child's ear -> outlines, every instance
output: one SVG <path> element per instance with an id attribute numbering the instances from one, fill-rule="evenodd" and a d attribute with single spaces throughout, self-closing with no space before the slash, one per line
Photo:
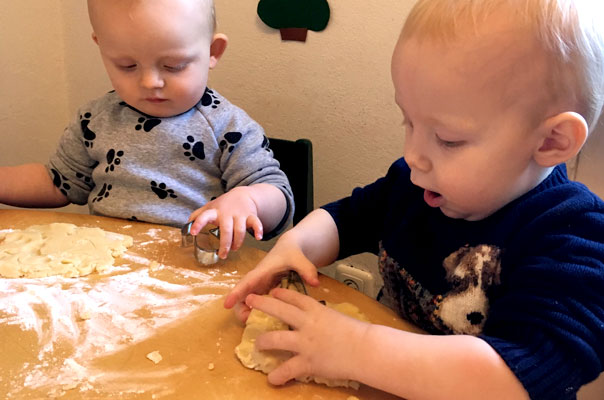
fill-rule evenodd
<path id="1" fill-rule="evenodd" d="M 535 151 L 534 156 L 535 161 L 540 165 L 544 167 L 551 167 L 566 162 L 579 153 L 587 138 L 588 132 L 588 127 L 586 121 L 580 114 L 573 112 L 563 112 L 547 119 L 542 122 L 540 129 L 542 133 L 542 137 L 538 147 Z"/>
<path id="2" fill-rule="evenodd" d="M 226 48 L 228 43 L 228 39 L 226 35 L 219 33 L 213 36 L 212 42 L 210 46 L 210 62 L 209 66 L 211 70 L 216 66 L 219 60 L 223 54 Z"/>

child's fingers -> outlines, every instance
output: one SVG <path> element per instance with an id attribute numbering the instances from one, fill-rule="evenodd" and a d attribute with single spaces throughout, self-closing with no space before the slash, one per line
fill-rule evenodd
<path id="1" fill-rule="evenodd" d="M 239 302 L 234 305 L 233 310 L 235 314 L 237 319 L 244 323 L 246 322 L 251 310 L 246 304 L 242 302 Z"/>
<path id="2" fill-rule="evenodd" d="M 304 319 L 304 311 L 297 307 L 275 298 L 266 296 L 262 296 L 254 294 L 250 294 L 246 298 L 245 304 L 252 309 L 256 308 L 263 312 L 279 319 L 288 325 L 294 328 L 299 327 Z"/>
<path id="3" fill-rule="evenodd" d="M 297 261 L 296 265 L 294 269 L 298 272 L 305 282 L 314 287 L 319 286 L 320 283 L 318 277 L 317 267 L 304 256 L 301 256 Z"/>
<path id="4" fill-rule="evenodd" d="M 253 230 L 255 239 L 257 240 L 261 240 L 263 236 L 263 226 L 261 220 L 255 215 L 250 215 L 247 217 L 246 226 L 247 228 L 251 228 Z"/>
<path id="5" fill-rule="evenodd" d="M 205 210 L 199 213 L 195 218 L 195 220 L 191 227 L 190 232 L 192 235 L 196 235 L 209 223 L 216 224 L 218 217 L 218 213 L 216 209 L 208 209 L 210 210 Z M 196 213 L 194 212 L 192 215 Z"/>
<path id="6" fill-rule="evenodd" d="M 218 256 L 223 259 L 227 258 L 228 253 L 231 248 L 233 237 L 233 218 L 224 218 L 219 221 L 220 237 L 220 246 Z"/>
<path id="7" fill-rule="evenodd" d="M 190 222 L 194 220 L 204 211 L 205 211 L 205 206 L 200 208 L 199 208 L 192 212 L 189 217 L 188 220 L 188 222 Z"/>
<path id="8" fill-rule="evenodd" d="M 244 218 L 235 217 L 233 228 L 233 236 L 231 250 L 238 250 L 242 245 L 245 239 L 246 232 L 246 222 Z"/>
<path id="9" fill-rule="evenodd" d="M 265 257 L 254 269 L 249 272 L 237 283 L 233 289 L 227 296 L 224 303 L 225 308 L 231 308 L 236 304 L 245 300 L 246 296 L 252 293 L 258 293 L 265 294 L 278 283 L 279 275 L 287 269 L 278 265 L 272 265 Z"/>
<path id="10" fill-rule="evenodd" d="M 316 305 L 321 305 L 311 297 L 292 290 L 285 289 L 281 288 L 275 288 L 269 293 L 275 298 L 281 300 L 286 303 L 294 306 L 299 309 L 304 310 L 309 310 Z"/>
<path id="11" fill-rule="evenodd" d="M 294 331 L 282 330 L 277 330 L 264 333 L 258 336 L 255 343 L 257 350 L 283 350 L 298 353 L 300 352 L 300 346 L 299 333 Z"/>
<path id="12" fill-rule="evenodd" d="M 265 282 L 265 277 L 259 269 L 253 269 L 239 281 L 227 296 L 224 302 L 224 308 L 231 308 L 239 303 L 243 303 L 248 294 L 253 293 L 260 293 L 264 290 L 268 291 L 269 287 Z"/>
<path id="13" fill-rule="evenodd" d="M 280 366 L 268 374 L 268 380 L 271 384 L 276 385 L 282 385 L 295 378 L 310 375 L 310 372 L 306 369 L 304 361 L 301 356 L 294 356 L 280 365 Z"/>

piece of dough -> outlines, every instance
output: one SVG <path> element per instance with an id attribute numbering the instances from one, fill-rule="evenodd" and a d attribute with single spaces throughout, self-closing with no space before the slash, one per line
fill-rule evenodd
<path id="1" fill-rule="evenodd" d="M 287 351 L 277 350 L 260 351 L 255 348 L 255 343 L 256 339 L 260 334 L 271 331 L 280 330 L 288 330 L 289 326 L 280 320 L 265 313 L 257 309 L 253 309 L 250 314 L 246 322 L 246 326 L 243 332 L 241 343 L 235 349 L 235 353 L 243 365 L 248 368 L 258 370 L 268 374 L 283 362 L 292 357 L 292 353 Z M 320 377 L 311 376 L 302 378 L 295 379 L 302 382 L 308 382 L 312 381 L 332 387 L 338 386 L 359 389 L 359 383 L 351 380 L 337 379 L 328 379 Z M 369 322 L 368 318 L 355 306 L 349 303 L 331 303 L 327 302 L 326 305 L 331 308 L 342 313 L 365 322 Z"/>
<path id="2" fill-rule="evenodd" d="M 10 278 L 36 278 L 57 275 L 68 277 L 75 277 L 87 275 L 95 271 L 103 272 L 113 265 L 114 257 L 121 256 L 133 242 L 132 237 L 102 230 L 98 228 L 79 227 L 75 225 L 66 223 L 54 223 L 45 225 L 34 225 L 22 230 L 16 230 L 0 235 L 0 276 Z"/>
<path id="3" fill-rule="evenodd" d="M 146 355 L 146 359 L 147 358 L 153 362 L 154 364 L 158 364 L 159 362 L 163 360 L 163 358 L 159 352 L 160 351 L 154 350 L 156 351 L 151 352 Z"/>

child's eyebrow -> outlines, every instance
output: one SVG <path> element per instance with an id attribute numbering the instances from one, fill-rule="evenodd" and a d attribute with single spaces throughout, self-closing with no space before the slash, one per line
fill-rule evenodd
<path id="1" fill-rule="evenodd" d="M 476 124 L 469 120 L 465 118 L 456 116 L 438 115 L 427 115 L 425 120 L 429 125 L 436 129 L 443 129 L 450 130 L 456 132 L 472 132 L 477 129 Z M 409 117 L 405 110 L 400 106 L 402 113 L 405 120 L 410 121 Z"/>
<path id="2" fill-rule="evenodd" d="M 182 52 L 184 53 L 176 53 L 166 54 L 164 55 L 159 58 L 161 61 L 170 60 L 189 61 L 194 59 L 198 56 L 195 54 L 188 53 Z"/>
<path id="3" fill-rule="evenodd" d="M 438 115 L 436 116 L 430 116 L 428 119 L 434 126 L 439 127 L 446 129 L 450 129 L 457 132 L 474 132 L 477 128 L 476 124 L 470 119 L 462 117 L 455 115 Z"/>
<path id="4" fill-rule="evenodd" d="M 429 124 L 437 128 L 450 129 L 454 131 L 458 131 L 471 132 L 476 130 L 477 128 L 476 124 L 468 118 L 460 117 L 456 115 L 436 114 L 428 114 L 425 119 Z M 409 116 L 397 95 L 395 101 L 402 113 L 405 120 L 410 121 Z"/>

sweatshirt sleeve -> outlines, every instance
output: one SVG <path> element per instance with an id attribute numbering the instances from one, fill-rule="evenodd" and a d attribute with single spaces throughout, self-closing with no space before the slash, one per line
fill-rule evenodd
<path id="1" fill-rule="evenodd" d="M 531 200 L 547 211 L 525 225 L 526 229 L 516 235 L 504 256 L 507 264 L 502 273 L 502 283 L 494 296 L 482 336 L 500 355 L 522 383 L 533 399 L 574 399 L 580 387 L 597 377 L 604 368 L 604 234 L 604 208 L 597 196 L 580 194 L 560 202 L 551 192 Z"/>
<path id="2" fill-rule="evenodd" d="M 78 111 L 76 116 L 65 129 L 55 152 L 50 158 L 46 167 L 53 182 L 69 200 L 72 203 L 82 205 L 87 203 L 89 195 L 94 186 L 92 179 L 92 171 L 99 163 L 90 156 L 89 151 L 94 133 L 87 128 L 91 117 L 88 104 Z"/>
<path id="3" fill-rule="evenodd" d="M 231 116 L 227 124 L 223 127 L 217 140 L 222 154 L 220 158 L 220 167 L 222 171 L 223 184 L 226 191 L 238 186 L 247 186 L 262 183 L 270 184 L 281 190 L 286 199 L 287 207 L 282 219 L 278 225 L 272 232 L 268 232 L 264 235 L 263 240 L 269 240 L 285 230 L 292 223 L 295 208 L 293 194 L 288 178 L 279 167 L 279 163 L 274 157 L 268 145 L 268 140 L 262 127 L 240 109 L 233 107 Z"/>

